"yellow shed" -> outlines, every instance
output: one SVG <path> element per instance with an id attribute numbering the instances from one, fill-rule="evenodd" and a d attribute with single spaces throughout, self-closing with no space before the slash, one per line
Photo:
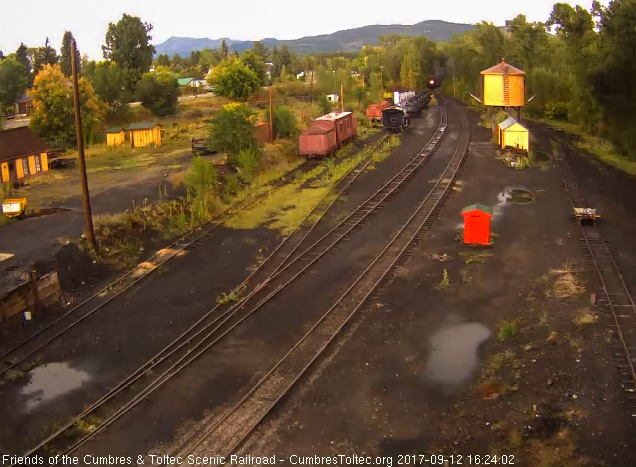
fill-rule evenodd
<path id="1" fill-rule="evenodd" d="M 144 147 L 150 145 L 157 147 L 161 146 L 161 129 L 160 125 L 154 122 L 144 122 L 140 123 L 136 123 L 129 125 L 126 129 L 130 134 L 131 147 L 133 148 Z"/>
<path id="2" fill-rule="evenodd" d="M 107 146 L 118 146 L 124 144 L 125 140 L 125 133 L 123 127 L 114 127 L 106 130 Z"/>
<path id="3" fill-rule="evenodd" d="M 495 66 L 481 72 L 483 79 L 482 95 L 484 105 L 488 106 L 505 107 L 521 107 L 525 105 L 525 72 L 503 61 Z"/>
<path id="4" fill-rule="evenodd" d="M 38 175 L 49 170 L 48 161 L 49 146 L 43 141 L 28 127 L 17 128 L 0 131 L 0 182 L 13 184 Z"/>
<path id="5" fill-rule="evenodd" d="M 499 143 L 502 149 L 506 147 L 510 147 L 529 151 L 529 131 L 514 119 L 513 118 L 509 118 L 500 123 L 498 127 Z"/>

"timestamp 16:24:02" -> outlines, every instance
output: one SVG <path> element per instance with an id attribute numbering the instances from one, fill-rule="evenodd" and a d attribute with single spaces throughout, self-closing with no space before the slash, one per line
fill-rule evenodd
<path id="1" fill-rule="evenodd" d="M 514 455 L 428 455 L 402 455 L 398 456 L 398 465 L 438 465 L 442 466 L 447 465 L 515 465 L 514 459 Z"/>

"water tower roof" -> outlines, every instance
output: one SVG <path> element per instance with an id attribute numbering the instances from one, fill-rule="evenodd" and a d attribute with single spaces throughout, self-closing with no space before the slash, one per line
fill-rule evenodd
<path id="1" fill-rule="evenodd" d="M 523 71 L 509 64 L 503 59 L 502 62 L 488 69 L 480 72 L 482 75 L 489 74 L 504 74 L 506 73 L 510 75 L 523 75 L 527 74 Z"/>

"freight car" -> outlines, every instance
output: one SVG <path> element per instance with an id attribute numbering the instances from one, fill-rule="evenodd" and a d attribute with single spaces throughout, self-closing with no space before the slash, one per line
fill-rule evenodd
<path id="1" fill-rule="evenodd" d="M 390 106 L 390 102 L 383 100 L 377 103 L 369 105 L 366 112 L 366 116 L 373 122 L 377 121 L 380 122 L 382 121 L 382 111 Z"/>
<path id="2" fill-rule="evenodd" d="M 383 126 L 390 132 L 398 132 L 402 131 L 410 125 L 410 119 L 406 110 L 397 106 L 393 106 L 386 109 L 382 112 L 382 116 Z"/>
<path id="3" fill-rule="evenodd" d="M 311 123 L 308 129 L 302 132 L 299 138 L 299 151 L 302 156 L 313 157 L 323 157 L 332 153 L 345 144 L 354 139 L 357 135 L 357 121 L 354 115 L 350 112 L 342 112 L 336 111 L 318 118 Z"/>
<path id="4" fill-rule="evenodd" d="M 407 112 L 409 116 L 417 115 L 431 100 L 431 92 L 424 92 L 419 94 L 418 94 L 412 99 L 408 101 L 404 107 Z"/>

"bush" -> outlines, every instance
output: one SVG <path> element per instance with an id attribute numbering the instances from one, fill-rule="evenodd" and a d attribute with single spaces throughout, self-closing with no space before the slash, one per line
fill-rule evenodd
<path id="1" fill-rule="evenodd" d="M 322 114 L 326 114 L 331 112 L 333 108 L 332 105 L 327 99 L 325 95 L 320 95 L 322 96 L 319 96 L 316 102 Z"/>
<path id="2" fill-rule="evenodd" d="M 232 161 L 240 170 L 240 175 L 241 179 L 245 182 L 251 181 L 259 161 L 259 155 L 257 151 L 253 149 L 242 149 L 238 154 Z"/>
<path id="3" fill-rule="evenodd" d="M 142 105 L 152 111 L 155 116 L 164 116 L 171 115 L 176 113 L 179 94 L 177 77 L 165 70 L 160 70 L 155 73 L 148 73 L 144 74 L 139 84 L 137 92 L 139 100 L 141 101 Z"/>
<path id="4" fill-rule="evenodd" d="M 226 195 L 236 195 L 240 187 L 240 181 L 238 175 L 234 173 L 226 175 L 224 189 Z"/>
<path id="5" fill-rule="evenodd" d="M 216 195 L 217 179 L 217 173 L 216 169 L 212 163 L 205 161 L 199 156 L 193 158 L 193 166 L 187 174 L 185 178 L 188 200 L 191 201 L 191 211 L 192 219 L 196 221 L 206 220 L 214 210 L 215 206 L 214 200 Z"/>
<path id="6" fill-rule="evenodd" d="M 257 92 L 261 87 L 261 81 L 257 73 L 239 61 L 230 61 L 228 60 L 223 62 L 214 69 L 210 78 L 210 84 L 214 86 L 214 90 L 215 94 L 229 98 L 244 101 L 250 96 Z"/>
<path id="7" fill-rule="evenodd" d="M 553 120 L 567 120 L 568 114 L 568 102 L 555 102 L 551 101 L 545 104 L 544 110 L 544 114 L 545 118 Z"/>
<path id="8" fill-rule="evenodd" d="M 217 112 L 212 121 L 210 132 L 210 143 L 211 149 L 231 155 L 237 155 L 242 149 L 252 149 L 256 148 L 257 144 L 253 134 L 253 121 L 255 116 L 254 112 L 245 105 L 239 104 L 229 104 L 224 106 L 221 110 Z"/>
<path id="9" fill-rule="evenodd" d="M 293 111 L 288 106 L 281 106 L 273 108 L 274 130 L 275 139 L 296 137 L 298 131 L 298 125 L 296 117 Z M 269 122 L 269 111 L 265 111 L 265 121 Z"/>

